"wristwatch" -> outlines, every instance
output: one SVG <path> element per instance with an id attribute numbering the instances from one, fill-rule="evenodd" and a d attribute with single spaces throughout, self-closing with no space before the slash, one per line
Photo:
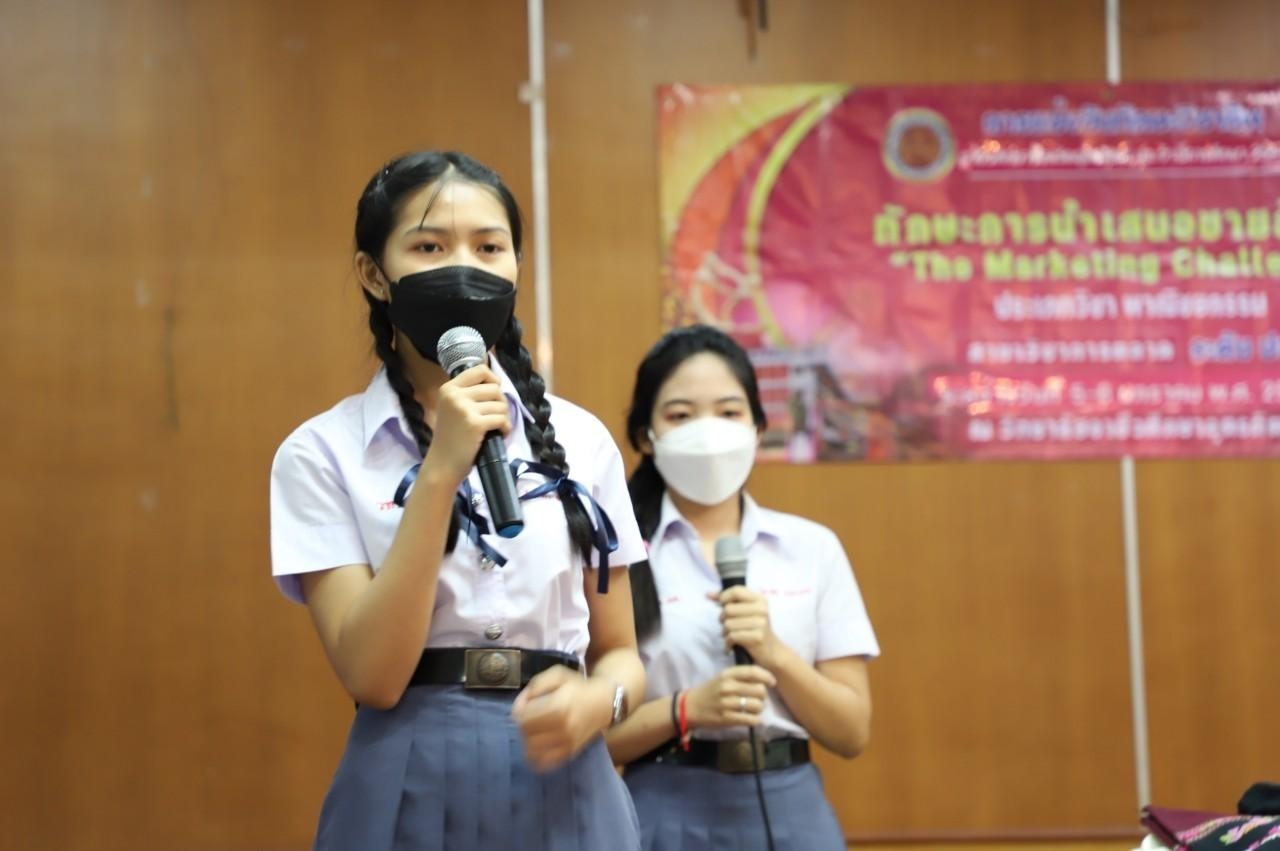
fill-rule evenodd
<path id="1" fill-rule="evenodd" d="M 612 703 L 612 711 L 610 727 L 616 726 L 624 719 L 626 707 L 625 702 L 626 694 L 625 689 L 621 684 L 617 684 L 615 690 Z"/>

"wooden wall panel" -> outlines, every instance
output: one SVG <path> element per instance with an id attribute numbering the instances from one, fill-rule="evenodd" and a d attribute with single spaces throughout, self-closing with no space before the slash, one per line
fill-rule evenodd
<path id="1" fill-rule="evenodd" d="M 1280 693 L 1275 661 L 1280 658 L 1280 576 L 1276 568 L 1276 523 L 1280 513 L 1280 461 L 1250 461 L 1144 463 L 1138 467 L 1146 656 L 1154 799 L 1167 805 L 1233 812 L 1238 798 L 1252 782 L 1280 778 L 1280 732 L 1275 724 Z"/>
<path id="2" fill-rule="evenodd" d="M 1168 805 L 1232 811 L 1243 789 L 1256 780 L 1280 778 L 1280 735 L 1274 722 L 1280 695 L 1275 659 L 1280 658 L 1280 573 L 1276 568 L 1277 520 L 1280 516 L 1280 462 L 1272 460 L 1143 463 L 1138 466 L 1146 662 L 1149 695 L 1153 798 Z M 1262 0 L 1229 0 L 1219 3 L 1154 0 L 1126 0 L 1122 19 L 1124 79 L 1273 80 L 1280 78 L 1280 5 Z"/>
<path id="3" fill-rule="evenodd" d="M 752 490 L 780 508 L 808 515 L 838 531 L 850 553 L 885 655 L 872 665 L 874 717 L 871 748 L 855 762 L 824 758 L 828 792 L 850 836 L 857 838 L 1066 835 L 1133 831 L 1134 790 L 1125 645 L 1118 478 L 1113 465 L 955 464 L 842 468 L 831 465 L 800 471 L 772 465 L 755 473 Z"/>
<path id="4" fill-rule="evenodd" d="M 304 613 L 277 595 L 269 579 L 267 476 L 274 448 L 294 426 L 363 387 L 373 369 L 362 303 L 350 270 L 354 204 L 369 175 L 395 152 L 422 147 L 462 147 L 504 171 L 520 198 L 529 199 L 528 117 L 516 95 L 527 61 L 523 3 L 283 3 L 65 0 L 0 5 L 0 381 L 5 389 L 0 464 L 0 535 L 8 550 L 0 708 L 8 769 L 0 786 L 6 847 L 64 849 L 306 848 L 351 715 Z M 531 298 L 520 309 L 532 321 Z"/>

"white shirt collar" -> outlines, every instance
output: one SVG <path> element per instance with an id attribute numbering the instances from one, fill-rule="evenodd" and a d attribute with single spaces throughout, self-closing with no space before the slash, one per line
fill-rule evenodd
<path id="1" fill-rule="evenodd" d="M 758 538 L 767 537 L 782 549 L 789 549 L 778 522 L 776 513 L 760 507 L 752 497 L 744 491 L 742 495 L 743 507 L 740 529 L 740 536 L 744 548 L 749 548 Z M 693 532 L 693 527 L 682 515 L 672 499 L 669 492 L 664 491 L 658 525 L 655 530 L 651 544 L 655 545 L 664 539 L 672 527 L 678 526 Z"/>

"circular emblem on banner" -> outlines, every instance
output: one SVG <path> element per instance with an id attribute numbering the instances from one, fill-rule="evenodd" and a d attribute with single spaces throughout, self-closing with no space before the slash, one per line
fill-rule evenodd
<path id="1" fill-rule="evenodd" d="M 936 181 L 947 175 L 954 165 L 956 148 L 954 138 L 946 120 L 935 111 L 924 108 L 912 108 L 897 112 L 889 122 L 884 141 L 883 158 L 886 168 L 898 179 L 914 182 Z"/>

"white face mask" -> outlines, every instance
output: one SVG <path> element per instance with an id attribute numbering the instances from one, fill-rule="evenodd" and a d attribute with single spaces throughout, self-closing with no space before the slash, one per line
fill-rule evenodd
<path id="1" fill-rule="evenodd" d="M 745 483 L 754 462 L 757 434 L 753 426 L 709 415 L 679 425 L 657 439 L 650 429 L 649 436 L 653 445 L 655 465 L 669 487 L 683 496 L 701 505 L 716 505 L 736 494 Z"/>

